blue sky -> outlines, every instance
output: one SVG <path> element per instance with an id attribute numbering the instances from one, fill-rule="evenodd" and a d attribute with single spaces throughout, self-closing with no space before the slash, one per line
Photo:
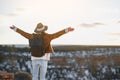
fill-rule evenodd
<path id="1" fill-rule="evenodd" d="M 61 37 L 52 41 L 51 43 L 54 44 L 63 44 L 72 45 L 70 44 L 77 45 L 120 45 L 120 0 L 0 0 L 0 38 L 0 44 L 28 44 L 28 40 L 23 37 L 17 33 L 9 29 L 9 26 L 14 25 L 19 28 L 20 28 L 25 31 L 31 33 L 33 33 L 34 29 L 35 28 L 37 23 L 41 22 L 46 25 L 48 25 L 48 29 L 47 32 L 50 33 L 54 33 L 60 30 L 68 27 L 71 26 L 75 28 L 75 31 L 64 35 Z"/>

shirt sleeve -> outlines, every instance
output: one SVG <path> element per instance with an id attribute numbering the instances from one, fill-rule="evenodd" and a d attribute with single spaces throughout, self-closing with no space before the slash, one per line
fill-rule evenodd
<path id="1" fill-rule="evenodd" d="M 14 32 L 15 31 L 20 34 L 24 37 L 28 39 L 32 39 L 33 37 L 33 35 L 22 30 L 18 28 L 14 28 Z"/>
<path id="2" fill-rule="evenodd" d="M 68 29 L 64 29 L 62 30 L 57 32 L 50 35 L 50 37 L 51 39 L 55 39 L 69 32 Z"/>

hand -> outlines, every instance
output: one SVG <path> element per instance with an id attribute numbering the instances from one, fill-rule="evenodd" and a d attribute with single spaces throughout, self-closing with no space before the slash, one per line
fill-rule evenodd
<path id="1" fill-rule="evenodd" d="M 68 31 L 73 31 L 75 29 L 71 27 L 70 28 L 69 26 Z"/>
<path id="2" fill-rule="evenodd" d="M 13 25 L 9 27 L 11 28 L 9 29 L 15 29 L 15 26 Z"/>

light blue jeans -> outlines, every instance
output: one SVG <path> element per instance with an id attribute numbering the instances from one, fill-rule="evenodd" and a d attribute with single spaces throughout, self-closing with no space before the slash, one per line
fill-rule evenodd
<path id="1" fill-rule="evenodd" d="M 36 60 L 32 60 L 32 69 L 33 67 L 32 72 L 32 80 L 45 80 L 45 78 L 47 70 L 48 61 L 47 60 L 39 59 L 34 59 Z"/>

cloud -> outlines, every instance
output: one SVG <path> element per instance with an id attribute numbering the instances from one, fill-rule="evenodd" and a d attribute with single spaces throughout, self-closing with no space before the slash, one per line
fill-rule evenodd
<path id="1" fill-rule="evenodd" d="M 18 14 L 16 13 L 10 13 L 6 15 L 12 17 L 18 16 Z"/>
<path id="2" fill-rule="evenodd" d="M 108 33 L 108 35 L 116 36 L 120 36 L 120 33 Z"/>
<path id="3" fill-rule="evenodd" d="M 12 13 L 13 12 L 6 14 L 9 16 L 14 17 L 19 15 L 21 11 L 22 12 L 26 9 L 22 8 L 16 8 L 14 12 Z"/>
<path id="4" fill-rule="evenodd" d="M 6 10 L 0 13 L 0 15 L 5 16 L 13 17 L 18 16 L 23 12 L 26 10 L 23 8 L 16 8 L 12 9 Z"/>
<path id="5" fill-rule="evenodd" d="M 22 8 L 16 8 L 16 11 L 24 11 L 26 9 Z"/>
<path id="6" fill-rule="evenodd" d="M 80 26 L 89 28 L 101 25 L 106 25 L 104 23 L 96 22 L 89 24 L 88 23 L 84 23 L 80 24 Z"/>
<path id="7" fill-rule="evenodd" d="M 96 22 L 97 23 L 92 23 L 95 25 L 106 25 L 104 23 Z"/>
<path id="8" fill-rule="evenodd" d="M 85 27 L 94 27 L 94 25 L 93 24 L 83 23 L 81 24 L 80 25 L 80 26 Z"/>
<path id="9" fill-rule="evenodd" d="M 119 23 L 120 23 L 120 21 L 116 22 Z"/>

